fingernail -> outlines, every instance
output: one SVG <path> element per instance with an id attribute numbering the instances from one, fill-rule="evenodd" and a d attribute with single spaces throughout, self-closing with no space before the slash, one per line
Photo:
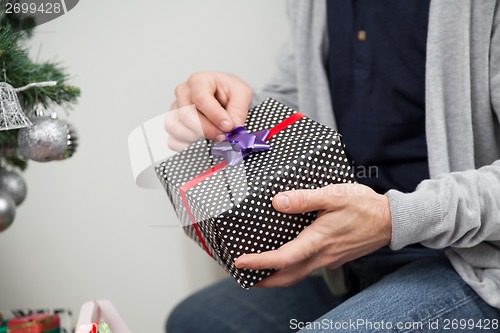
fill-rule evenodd
<path id="1" fill-rule="evenodd" d="M 227 132 L 231 130 L 232 129 L 231 126 L 230 122 L 227 120 L 222 120 L 220 123 L 220 129 L 225 132 Z"/>
<path id="2" fill-rule="evenodd" d="M 216 136 L 215 139 L 216 142 L 220 142 L 224 141 L 226 137 L 225 136 L 224 134 L 220 134 Z"/>
<path id="3" fill-rule="evenodd" d="M 288 196 L 284 194 L 278 194 L 274 199 L 278 208 L 285 210 L 289 208 L 290 206 L 290 202 Z"/>

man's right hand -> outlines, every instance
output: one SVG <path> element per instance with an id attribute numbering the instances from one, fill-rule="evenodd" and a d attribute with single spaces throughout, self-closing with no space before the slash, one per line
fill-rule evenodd
<path id="1" fill-rule="evenodd" d="M 169 135 L 168 140 L 168 147 L 179 152 L 193 142 L 202 137 L 221 142 L 224 138 L 224 132 L 228 132 L 234 127 L 243 125 L 253 96 L 252 89 L 243 81 L 234 75 L 217 72 L 199 72 L 191 75 L 187 81 L 177 86 L 175 92 L 176 99 L 171 106 L 171 110 L 194 104 L 198 112 L 168 112 L 164 126 Z"/>

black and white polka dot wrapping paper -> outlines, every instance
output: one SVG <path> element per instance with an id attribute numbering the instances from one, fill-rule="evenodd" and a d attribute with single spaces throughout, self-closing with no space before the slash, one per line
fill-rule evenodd
<path id="1" fill-rule="evenodd" d="M 206 140 L 197 141 L 186 149 L 156 166 L 156 172 L 165 188 L 186 233 L 208 252 L 223 267 L 232 275 L 243 288 L 249 288 L 270 274 L 271 270 L 256 271 L 236 268 L 233 261 L 244 253 L 257 253 L 276 249 L 293 239 L 308 225 L 315 220 L 316 213 L 292 214 L 284 214 L 277 211 L 272 207 L 272 198 L 279 192 L 295 189 L 308 189 L 322 187 L 329 184 L 354 182 L 353 171 L 347 159 L 341 137 L 336 131 L 307 118 L 303 117 L 280 131 L 269 139 L 270 150 L 251 154 L 241 163 L 233 167 L 226 166 L 216 172 L 210 168 L 219 166 L 223 158 L 210 155 L 212 143 Z M 271 98 L 250 110 L 245 125 L 249 132 L 272 128 L 297 112 Z"/>

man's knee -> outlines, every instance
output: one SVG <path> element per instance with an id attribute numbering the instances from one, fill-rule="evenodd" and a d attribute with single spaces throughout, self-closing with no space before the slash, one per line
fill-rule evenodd
<path id="1" fill-rule="evenodd" d="M 182 311 L 182 310 L 177 309 L 180 307 L 178 305 L 169 315 L 166 322 L 166 332 L 169 333 L 183 332 L 184 331 L 182 326 L 184 321 L 184 315 Z"/>
<path id="2" fill-rule="evenodd" d="M 197 319 L 199 315 L 198 311 L 194 311 L 193 306 L 191 298 L 188 298 L 179 304 L 172 310 L 167 319 L 166 324 L 166 333 L 183 333 L 196 332 L 201 330 L 197 325 L 198 320 Z"/>

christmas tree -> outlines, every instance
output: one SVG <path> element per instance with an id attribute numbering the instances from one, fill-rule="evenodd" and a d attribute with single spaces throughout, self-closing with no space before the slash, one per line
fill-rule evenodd
<path id="1" fill-rule="evenodd" d="M 69 78 L 59 63 L 50 62 L 36 63 L 29 58 L 27 42 L 32 37 L 36 22 L 34 17 L 5 13 L 5 6 L 0 7 L 0 231 L 4 230 L 13 222 L 16 206 L 23 201 L 26 194 L 26 185 L 19 173 L 25 170 L 29 160 L 33 160 L 43 162 L 68 158 L 73 154 L 76 148 L 76 132 L 70 123 L 56 118 L 56 114 L 44 115 L 51 107 L 58 106 L 68 107 L 76 103 L 80 93 L 79 88 L 67 84 Z"/>

